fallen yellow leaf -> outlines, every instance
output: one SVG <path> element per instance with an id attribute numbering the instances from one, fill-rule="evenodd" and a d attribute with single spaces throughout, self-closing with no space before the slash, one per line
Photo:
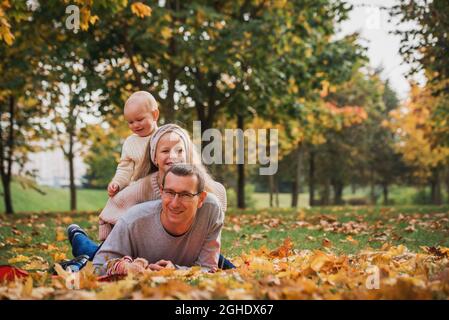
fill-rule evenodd
<path id="1" fill-rule="evenodd" d="M 9 264 L 13 264 L 21 262 L 28 262 L 30 259 L 30 257 L 22 255 L 18 255 L 17 257 L 9 259 L 8 262 Z"/>

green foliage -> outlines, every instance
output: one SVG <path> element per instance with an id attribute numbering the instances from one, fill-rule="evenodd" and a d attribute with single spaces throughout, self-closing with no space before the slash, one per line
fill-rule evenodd
<path id="1" fill-rule="evenodd" d="M 449 39 L 447 35 L 449 31 L 449 3 L 445 0 L 424 1 L 410 0 L 401 0 L 398 4 L 393 7 L 391 14 L 402 23 L 409 26 L 406 28 L 400 28 L 395 32 L 401 36 L 401 48 L 400 52 L 403 56 L 413 67 L 410 73 L 416 73 L 422 70 L 425 71 L 427 77 L 435 86 L 436 92 L 441 93 L 449 91 L 449 66 L 447 62 L 447 49 L 449 46 Z"/>
<path id="2" fill-rule="evenodd" d="M 87 128 L 87 134 L 90 138 L 89 143 L 89 147 L 84 157 L 84 161 L 87 166 L 87 171 L 84 177 L 85 181 L 86 181 L 85 186 L 93 188 L 101 188 L 105 189 L 114 176 L 120 156 L 123 142 L 123 137 L 129 132 L 121 118 L 116 121 L 111 120 L 111 122 L 115 124 L 113 128 L 104 128 L 98 125 L 92 125 Z"/>
<path id="3" fill-rule="evenodd" d="M 134 90 L 150 90 L 156 97 L 161 106 L 162 122 L 180 121 L 190 126 L 191 120 L 201 120 L 203 129 L 234 124 L 238 115 L 245 126 L 250 118 L 262 119 L 267 126 L 281 126 L 283 132 L 281 157 L 304 147 L 316 154 L 317 180 L 326 198 L 331 186 L 337 194 L 349 183 L 385 185 L 402 182 L 407 171 L 392 148 L 393 135 L 380 125 L 399 101 L 388 83 L 380 80 L 378 74 L 366 70 L 365 50 L 358 44 L 358 33 L 341 38 L 335 38 L 338 23 L 347 19 L 351 6 L 342 1 L 318 0 L 262 2 L 258 1 L 210 2 L 198 0 L 186 1 L 145 1 L 146 6 L 139 2 L 94 0 L 75 2 L 81 7 L 81 30 L 77 34 L 65 27 L 64 1 L 40 2 L 40 6 L 32 10 L 19 1 L 2 1 L 1 13 L 11 28 L 3 28 L 3 40 L 12 43 L 0 47 L 2 80 L 0 84 L 0 101 L 3 113 L 8 98 L 13 94 L 21 104 L 20 115 L 16 120 L 17 127 L 26 129 L 26 134 L 17 133 L 17 146 L 14 161 L 24 164 L 31 140 L 45 137 L 44 133 L 52 132 L 69 159 L 80 150 L 71 147 L 77 142 L 89 148 L 86 155 L 88 186 L 104 188 L 113 175 L 124 132 L 108 131 L 109 138 L 99 138 L 102 133 L 88 129 L 86 118 L 98 117 L 113 130 L 119 127 L 124 101 Z M 411 36 L 418 36 L 426 50 L 420 62 L 435 80 L 444 73 L 445 65 L 441 56 L 446 28 L 445 13 L 438 16 L 431 15 L 447 7 L 442 1 L 417 5 L 404 0 L 395 8 L 403 14 L 403 21 L 417 21 L 422 28 L 408 33 L 404 46 L 406 52 L 417 51 L 410 44 Z M 355 125 L 344 115 L 345 107 L 359 106 L 369 117 Z M 283 182 L 283 188 L 295 178 L 291 173 L 295 158 L 290 156 L 276 180 Z M 442 100 L 435 113 L 436 123 L 445 132 L 447 100 Z M 438 40 L 435 46 L 429 46 L 429 39 L 436 35 Z M 232 184 L 238 171 L 230 170 L 229 179 Z M 45 126 L 46 130 L 38 130 L 39 126 Z"/>
<path id="4" fill-rule="evenodd" d="M 111 150 L 106 147 L 96 145 L 91 147 L 89 151 L 92 154 L 85 157 L 84 161 L 88 167 L 86 174 L 84 178 L 86 181 L 85 186 L 89 188 L 101 188 L 106 189 L 108 185 L 115 173 L 117 163 L 114 156 L 113 156 L 117 148 Z"/>
<path id="5" fill-rule="evenodd" d="M 343 189 L 347 184 L 372 185 L 382 185 L 387 187 L 392 184 L 400 182 L 407 170 L 401 161 L 401 157 L 394 151 L 394 135 L 383 126 L 383 122 L 389 119 L 389 111 L 399 106 L 396 95 L 387 82 L 383 82 L 380 78 L 378 72 L 369 71 L 368 73 L 355 69 L 350 80 L 337 86 L 335 90 L 326 97 L 329 101 L 334 101 L 340 109 L 349 106 L 360 106 L 367 114 L 367 119 L 358 124 L 337 130 L 326 130 L 325 135 L 325 143 L 317 146 L 309 146 L 308 151 L 315 153 L 316 169 L 315 179 L 321 187 L 321 204 L 337 204 L 342 203 Z M 376 195 L 374 192 L 371 196 L 371 202 L 375 203 Z M 330 198 L 333 193 L 334 199 Z"/>
<path id="6" fill-rule="evenodd" d="M 256 187 L 252 184 L 246 184 L 245 187 L 245 203 L 247 208 L 255 208 L 256 206 L 256 200 L 254 192 L 255 188 Z M 227 194 L 227 204 L 229 208 L 237 208 L 237 196 L 235 190 L 232 188 L 227 188 L 226 192 Z"/>
<path id="7" fill-rule="evenodd" d="M 427 205 L 432 203 L 432 200 L 428 191 L 425 188 L 420 190 L 413 196 L 412 201 L 412 203 L 418 205 Z"/>

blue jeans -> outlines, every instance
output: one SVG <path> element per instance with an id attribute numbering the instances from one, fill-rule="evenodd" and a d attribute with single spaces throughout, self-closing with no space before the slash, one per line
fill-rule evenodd
<path id="1" fill-rule="evenodd" d="M 74 257 L 77 257 L 81 255 L 85 255 L 89 256 L 89 260 L 92 261 L 96 253 L 100 248 L 102 244 L 97 244 L 86 235 L 82 233 L 79 232 L 74 235 L 72 242 L 72 253 Z"/>
<path id="2" fill-rule="evenodd" d="M 221 269 L 225 270 L 229 269 L 233 269 L 237 268 L 232 264 L 232 262 L 227 259 L 221 254 L 220 254 L 218 263 L 218 267 Z"/>
<path id="3" fill-rule="evenodd" d="M 102 243 L 100 245 L 96 243 L 83 233 L 78 232 L 74 236 L 72 242 L 72 253 L 75 258 L 81 255 L 85 255 L 89 256 L 89 260 L 92 261 L 95 255 L 100 248 Z M 221 254 L 220 254 L 218 263 L 218 267 L 224 270 L 229 269 L 233 269 L 236 267 L 232 263 Z"/>

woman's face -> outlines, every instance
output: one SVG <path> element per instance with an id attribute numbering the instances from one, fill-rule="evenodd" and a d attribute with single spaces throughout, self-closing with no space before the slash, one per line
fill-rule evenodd
<path id="1" fill-rule="evenodd" d="M 168 132 L 161 137 L 158 143 L 156 150 L 156 164 L 159 169 L 164 174 L 172 165 L 180 163 L 186 163 L 187 156 L 186 155 L 186 151 L 183 143 L 181 139 L 178 134 L 172 132 Z"/>

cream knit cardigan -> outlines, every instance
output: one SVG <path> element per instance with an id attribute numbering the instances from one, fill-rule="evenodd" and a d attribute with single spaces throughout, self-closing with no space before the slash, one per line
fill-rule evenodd
<path id="1" fill-rule="evenodd" d="M 119 186 L 119 190 L 124 190 L 131 182 L 136 181 L 136 173 L 139 169 L 143 161 L 151 135 L 145 137 L 141 137 L 135 134 L 131 134 L 133 135 L 128 136 L 124 142 L 122 147 L 122 151 L 119 163 L 117 167 L 115 175 L 111 182 L 117 183 Z"/>

